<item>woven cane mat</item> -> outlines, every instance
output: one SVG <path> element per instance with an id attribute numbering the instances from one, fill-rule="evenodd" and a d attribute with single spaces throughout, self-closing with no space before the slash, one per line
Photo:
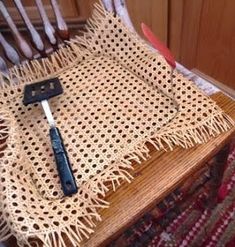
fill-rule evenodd
<path id="1" fill-rule="evenodd" d="M 176 71 L 172 72 L 162 56 L 149 50 L 148 46 L 122 24 L 120 19 L 105 11 L 101 6 L 97 5 L 83 38 L 77 37 L 48 58 L 26 63 L 11 70 L 8 77 L 1 76 L 0 107 L 0 137 L 1 141 L 0 164 L 0 242 L 14 235 L 17 239 L 19 246 L 32 246 L 39 243 L 49 247 L 65 246 L 64 237 L 74 246 L 79 246 L 79 242 L 93 232 L 96 220 L 101 220 L 98 212 L 99 208 L 109 207 L 104 199 L 106 192 L 117 187 L 122 180 L 131 181 L 132 177 L 130 173 L 133 161 L 141 163 L 148 155 L 147 141 L 157 149 L 171 150 L 177 145 L 186 148 L 202 143 L 230 128 L 233 122 L 210 98 L 206 96 L 193 84 Z M 64 94 L 49 100 L 57 124 L 61 131 L 79 189 L 76 195 L 69 197 L 63 197 L 48 134 L 48 124 L 39 103 L 25 107 L 22 103 L 23 89 L 26 84 L 57 76 L 64 87 Z"/>

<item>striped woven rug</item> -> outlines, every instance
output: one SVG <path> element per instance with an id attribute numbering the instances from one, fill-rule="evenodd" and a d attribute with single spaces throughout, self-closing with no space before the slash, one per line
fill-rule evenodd
<path id="1" fill-rule="evenodd" d="M 117 239 L 110 244 L 109 247 L 123 247 L 128 246 L 139 247 L 146 246 L 150 247 L 179 246 L 193 246 L 197 247 L 202 246 L 218 247 L 222 246 L 231 247 L 235 247 L 235 143 L 234 141 L 228 146 L 221 151 L 211 160 L 207 163 L 202 171 L 189 179 L 185 183 L 147 213 L 131 227 L 120 235 Z"/>

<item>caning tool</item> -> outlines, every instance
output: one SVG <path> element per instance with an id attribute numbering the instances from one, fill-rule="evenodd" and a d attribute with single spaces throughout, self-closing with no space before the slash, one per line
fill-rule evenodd
<path id="1" fill-rule="evenodd" d="M 61 184 L 64 195 L 67 196 L 77 193 L 78 190 L 69 159 L 59 130 L 56 126 L 56 124 L 49 106 L 48 99 L 54 97 L 63 93 L 63 89 L 61 84 L 58 78 L 51 78 L 53 79 L 46 80 L 39 82 L 31 84 L 25 86 L 24 90 L 24 94 L 23 103 L 26 106 L 33 103 L 40 102 L 48 121 L 50 128 L 49 133 L 52 146 L 54 154 L 58 172 L 60 179 Z"/>

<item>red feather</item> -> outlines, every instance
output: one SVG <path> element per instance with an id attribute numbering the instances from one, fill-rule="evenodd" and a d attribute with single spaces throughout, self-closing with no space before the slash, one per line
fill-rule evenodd
<path id="1" fill-rule="evenodd" d="M 168 63 L 168 64 L 174 68 L 176 67 L 176 63 L 174 58 L 172 54 L 169 49 L 165 46 L 165 44 L 160 41 L 153 33 L 149 27 L 146 24 L 142 23 L 141 22 L 141 27 L 143 32 L 145 36 L 148 40 L 153 46 L 156 49 L 162 54 Z"/>

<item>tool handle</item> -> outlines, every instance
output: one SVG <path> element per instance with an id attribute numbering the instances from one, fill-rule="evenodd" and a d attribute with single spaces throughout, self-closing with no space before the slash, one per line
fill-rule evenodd
<path id="1" fill-rule="evenodd" d="M 51 127 L 50 130 L 50 136 L 53 150 L 56 162 L 59 175 L 63 191 L 65 196 L 71 195 L 77 193 L 78 189 L 75 180 L 68 157 L 66 150 L 63 143 L 63 140 L 60 133 L 59 129 L 56 127 Z"/>

